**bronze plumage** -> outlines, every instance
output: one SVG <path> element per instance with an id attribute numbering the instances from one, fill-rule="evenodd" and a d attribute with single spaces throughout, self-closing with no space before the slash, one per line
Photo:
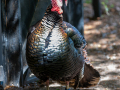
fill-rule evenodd
<path id="1" fill-rule="evenodd" d="M 78 87 L 82 87 L 86 86 L 84 84 L 85 82 L 87 87 L 88 86 L 91 86 L 92 84 L 87 85 L 86 81 L 92 82 L 91 81 L 93 80 L 94 83 L 94 80 L 91 78 L 97 77 L 98 80 L 94 85 L 98 83 L 99 79 L 98 79 L 100 76 L 98 72 L 90 66 L 90 70 L 88 71 L 94 71 L 90 74 L 92 75 L 93 73 L 93 77 L 91 76 L 90 75 L 91 79 L 89 79 L 89 75 L 87 79 L 86 78 L 87 71 L 89 73 L 86 69 L 88 68 L 89 64 L 86 64 L 86 62 L 82 53 L 84 51 L 82 51 L 85 47 L 86 46 L 86 42 L 84 38 L 75 27 L 74 27 L 68 23 L 63 21 L 63 19 L 62 15 L 57 13 L 58 12 L 53 12 L 51 11 L 51 7 L 50 5 L 47 9 L 45 14 L 42 20 L 37 23 L 37 24 L 33 26 L 28 34 L 26 48 L 26 57 L 28 65 L 33 73 L 34 73 L 36 77 L 40 78 L 41 80 L 46 81 L 50 78 L 61 83 L 65 81 L 73 81 L 73 83 L 69 85 L 74 86 L 74 88 Z M 85 65 L 85 69 L 84 71 L 84 67 Z M 85 73 L 85 78 L 84 76 Z"/>

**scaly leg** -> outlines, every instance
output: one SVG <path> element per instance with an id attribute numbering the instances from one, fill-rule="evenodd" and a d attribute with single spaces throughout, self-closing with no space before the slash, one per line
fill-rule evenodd
<path id="1" fill-rule="evenodd" d="M 47 80 L 46 83 L 46 90 L 49 90 L 49 80 Z"/>
<path id="2" fill-rule="evenodd" d="M 66 81 L 66 86 L 65 90 L 70 90 L 69 87 L 69 81 Z"/>

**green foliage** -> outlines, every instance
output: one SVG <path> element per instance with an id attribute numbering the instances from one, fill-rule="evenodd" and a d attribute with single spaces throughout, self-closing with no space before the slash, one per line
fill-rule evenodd
<path id="1" fill-rule="evenodd" d="M 108 4 L 108 0 L 106 0 L 101 2 L 102 5 L 104 6 L 107 15 L 109 15 L 109 11 L 110 9 L 114 8 L 114 5 L 113 4 L 110 5 Z M 109 6 L 108 6 L 109 5 Z"/>
<path id="2" fill-rule="evenodd" d="M 101 3 L 105 9 L 106 14 L 109 15 L 109 10 L 115 7 L 114 6 L 113 4 L 109 5 L 109 0 L 103 0 L 105 1 L 101 1 Z M 85 0 L 85 3 L 90 4 L 92 3 L 92 0 Z"/>
<path id="3" fill-rule="evenodd" d="M 92 0 L 85 0 L 85 3 L 89 3 L 88 4 L 92 3 Z"/>
<path id="4" fill-rule="evenodd" d="M 109 11 L 108 13 L 109 9 L 106 3 L 108 2 L 108 0 L 104 0 L 107 2 L 105 3 L 106 2 L 101 2 L 101 3 L 104 7 L 107 15 L 109 15 Z"/>
<path id="5" fill-rule="evenodd" d="M 61 89 L 57 89 L 55 90 L 59 90 Z"/>
<path id="6" fill-rule="evenodd" d="M 110 8 L 114 8 L 115 7 L 112 3 L 110 6 Z"/>
<path id="7" fill-rule="evenodd" d="M 107 4 L 108 2 L 108 0 L 103 1 Z"/>

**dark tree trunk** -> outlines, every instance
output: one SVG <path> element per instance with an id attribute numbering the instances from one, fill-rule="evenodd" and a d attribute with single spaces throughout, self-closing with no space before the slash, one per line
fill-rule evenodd
<path id="1" fill-rule="evenodd" d="M 4 76 L 3 64 L 2 53 L 2 29 L 1 16 L 1 6 L 0 8 L 0 90 L 3 90 L 3 86 Z M 0 1 L 0 7 L 1 5 L 1 0 Z"/>
<path id="2" fill-rule="evenodd" d="M 64 20 L 70 23 L 78 29 L 83 36 L 84 34 L 84 26 L 83 13 L 83 0 L 70 0 L 68 1 L 68 5 L 67 8 L 64 4 L 63 9 L 64 13 L 63 14 Z"/>
<path id="3" fill-rule="evenodd" d="M 19 0 L 2 0 L 2 6 L 1 4 L 2 10 L 2 29 L 3 45 L 2 44 L 3 52 L 3 60 L 5 76 L 4 80 L 5 86 L 10 86 L 14 85 L 15 86 L 19 86 L 19 82 L 20 76 L 22 72 L 22 64 L 21 53 L 22 37 L 20 25 L 20 4 Z"/>
<path id="4" fill-rule="evenodd" d="M 20 0 L 21 8 L 21 23 L 22 35 L 23 37 L 22 38 L 23 42 L 26 38 L 26 36 L 28 32 L 30 26 L 34 25 L 37 21 L 41 20 L 47 7 L 50 3 L 50 0 Z"/>
<path id="5" fill-rule="evenodd" d="M 0 66 L 3 65 L 2 54 L 2 29 L 1 16 L 1 6 L 0 9 Z M 0 1 L 0 7 L 1 5 L 1 0 Z M 1 76 L 0 75 L 0 77 L 1 77 Z"/>
<path id="6" fill-rule="evenodd" d="M 96 18 L 101 16 L 101 5 L 100 0 L 92 0 L 92 4 L 94 12 L 94 17 Z"/>

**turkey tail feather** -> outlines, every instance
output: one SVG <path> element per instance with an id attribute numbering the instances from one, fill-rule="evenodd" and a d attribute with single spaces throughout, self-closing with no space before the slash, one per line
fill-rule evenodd
<path id="1" fill-rule="evenodd" d="M 85 63 L 84 77 L 83 77 L 79 83 L 79 86 L 77 86 L 82 88 L 86 87 L 90 87 L 94 86 L 98 84 L 100 80 L 100 76 L 99 72 L 95 69 L 89 64 Z"/>

